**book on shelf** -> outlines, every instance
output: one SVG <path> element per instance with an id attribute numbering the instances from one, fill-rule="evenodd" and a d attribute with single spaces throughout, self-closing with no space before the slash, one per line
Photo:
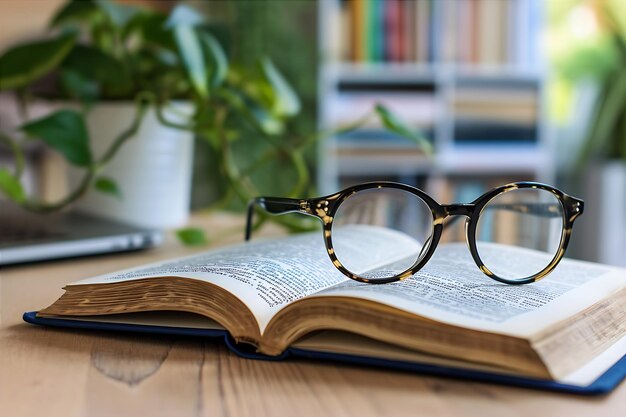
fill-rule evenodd
<path id="1" fill-rule="evenodd" d="M 523 66 L 531 67 L 536 64 L 538 34 L 540 30 L 541 1 L 497 0 L 337 0 L 329 11 L 337 18 L 330 18 L 338 28 L 332 30 L 336 34 L 331 41 L 342 46 L 334 48 L 336 60 L 358 62 L 441 62 L 466 64 Z"/>
<path id="2" fill-rule="evenodd" d="M 372 128 L 368 129 L 361 129 L 341 134 L 336 139 L 334 148 L 339 149 L 359 151 L 361 150 L 365 151 L 374 149 L 383 151 L 384 150 L 392 151 L 397 150 L 403 152 L 414 152 L 425 157 L 427 156 L 422 148 L 416 145 L 414 141 L 405 137 L 381 128 Z M 421 131 L 424 137 L 432 142 L 433 132 L 432 128 L 422 128 Z"/>
<path id="3" fill-rule="evenodd" d="M 435 111 L 436 103 L 432 92 L 414 91 L 410 90 L 401 92 L 385 89 L 375 90 L 352 89 L 342 90 L 328 98 L 326 102 L 327 123 L 335 128 L 351 125 L 356 120 L 362 120 L 368 115 L 374 116 L 373 109 L 379 104 L 383 105 L 409 126 L 419 131 L 432 141 L 434 133 Z M 334 138 L 334 148 L 342 156 L 356 157 L 360 155 L 371 156 L 388 157 L 394 154 L 398 156 L 407 156 L 407 152 L 414 156 L 425 156 L 423 150 L 413 141 L 386 130 L 379 117 L 369 117 L 358 129 L 338 135 Z"/>
<path id="4" fill-rule="evenodd" d="M 370 180 L 379 179 L 378 176 L 382 173 L 427 171 L 432 169 L 433 159 L 411 140 L 391 132 L 378 129 L 360 129 L 360 130 L 342 134 L 335 139 L 332 151 L 335 156 L 341 159 L 341 163 L 338 168 L 340 173 L 344 175 L 365 174 L 370 174 Z M 432 129 L 421 129 L 424 136 L 432 141 L 433 134 Z"/>
<path id="5" fill-rule="evenodd" d="M 485 86 L 481 87 L 458 85 L 454 94 L 453 108 L 456 114 L 466 117 L 470 117 L 533 125 L 537 123 L 539 110 L 539 92 L 536 83 L 531 83 L 530 85 L 521 87 L 512 87 L 507 85 Z"/>
<path id="6" fill-rule="evenodd" d="M 336 127 L 353 124 L 357 120 L 371 114 L 376 105 L 380 104 L 385 106 L 395 115 L 410 125 L 417 128 L 431 128 L 435 118 L 435 101 L 432 93 L 394 92 L 360 90 L 351 92 L 340 92 L 327 100 L 327 105 L 329 117 L 329 123 Z M 372 116 L 363 126 L 363 128 L 378 128 L 382 131 L 382 125 L 380 119 Z"/>
<path id="7" fill-rule="evenodd" d="M 487 83 L 479 84 L 459 85 L 456 90 L 451 105 L 454 112 L 454 138 L 457 143 L 469 142 L 502 143 L 536 143 L 539 137 L 538 124 L 540 119 L 539 88 L 535 81 L 527 82 L 503 85 L 499 82 L 492 84 Z"/>
<path id="8" fill-rule="evenodd" d="M 509 123 L 505 123 L 488 120 L 472 120 L 456 119 L 454 129 L 454 139 L 457 144 L 471 143 L 475 144 L 480 143 L 484 144 L 493 143 L 500 145 L 508 143 L 523 144 L 532 144 L 537 142 L 537 129 L 535 125 Z"/>
<path id="9" fill-rule="evenodd" d="M 228 337 L 230 348 L 246 357 L 284 358 L 288 355 L 342 361 L 573 392 L 602 392 L 612 389 L 624 377 L 626 366 L 626 274 L 626 270 L 567 259 L 546 279 L 530 285 L 512 286 L 492 281 L 477 269 L 463 243 L 442 244 L 432 259 L 419 273 L 403 281 L 381 285 L 364 284 L 348 279 L 333 266 L 326 253 L 319 233 L 293 236 L 238 245 L 82 280 L 66 285 L 64 294 L 54 303 L 36 313 L 25 313 L 25 320 L 33 323 L 60 326 Z M 359 225 L 350 231 L 354 258 L 360 260 L 361 273 L 386 268 L 405 257 L 414 255 L 422 247 L 402 233 Z M 520 256 L 541 256 L 525 250 L 493 245 L 513 274 Z M 364 226 L 368 235 L 380 238 L 380 252 L 366 253 L 360 244 Z"/>

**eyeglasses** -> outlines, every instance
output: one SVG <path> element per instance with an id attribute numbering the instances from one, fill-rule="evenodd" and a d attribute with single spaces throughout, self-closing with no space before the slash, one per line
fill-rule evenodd
<path id="1" fill-rule="evenodd" d="M 391 182 L 372 182 L 354 186 L 328 196 L 309 199 L 259 197 L 249 201 L 245 239 L 250 240 L 255 207 L 259 206 L 271 214 L 300 213 L 318 218 L 323 224 L 323 232 L 326 249 L 334 266 L 349 278 L 366 283 L 388 283 L 404 279 L 417 273 L 430 259 L 439 243 L 448 216 L 465 216 L 465 238 L 473 260 L 481 271 L 492 279 L 509 284 L 523 284 L 535 282 L 549 274 L 563 257 L 571 235 L 574 220 L 583 212 L 584 202 L 548 185 L 532 182 L 518 182 L 505 185 L 487 192 L 469 204 L 440 204 L 424 192 L 412 186 Z"/>

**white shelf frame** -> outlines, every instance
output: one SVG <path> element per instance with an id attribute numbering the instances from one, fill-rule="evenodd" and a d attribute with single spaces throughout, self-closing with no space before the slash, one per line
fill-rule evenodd
<path id="1" fill-rule="evenodd" d="M 321 61 L 318 79 L 318 124 L 320 129 L 332 129 L 328 104 L 338 92 L 338 86 L 341 81 L 356 82 L 433 84 L 436 119 L 433 126 L 435 155 L 431 161 L 426 162 L 421 158 L 414 161 L 398 160 L 396 164 L 382 163 L 377 165 L 372 157 L 362 158 L 360 165 L 358 158 L 338 158 L 336 138 L 330 137 L 320 142 L 318 149 L 318 167 L 317 182 L 320 192 L 324 194 L 338 190 L 342 176 L 396 176 L 403 178 L 420 175 L 435 178 L 443 178 L 451 176 L 485 176 L 496 175 L 517 177 L 521 180 L 534 180 L 550 183 L 555 181 L 555 151 L 546 119 L 546 70 L 541 56 L 534 68 L 520 67 L 510 65 L 490 66 L 481 65 L 475 66 L 442 63 L 436 48 L 435 63 L 350 63 L 333 61 L 328 55 L 331 50 L 330 43 L 333 36 L 333 18 L 339 7 L 339 0 L 319 0 L 318 5 L 318 20 L 320 57 Z M 491 82 L 504 82 L 508 80 L 537 84 L 538 98 L 537 142 L 532 144 L 503 144 L 499 146 L 454 144 L 453 137 L 455 115 L 451 105 L 459 80 L 467 80 Z M 435 13 L 435 19 L 443 19 L 440 11 Z"/>

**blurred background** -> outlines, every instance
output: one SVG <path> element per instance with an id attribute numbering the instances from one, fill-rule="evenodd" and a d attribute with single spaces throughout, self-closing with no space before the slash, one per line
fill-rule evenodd
<path id="1" fill-rule="evenodd" d="M 280 87 L 285 80 L 298 96 L 297 107 L 286 124 L 268 143 L 257 130 L 242 122 L 231 129 L 238 132 L 230 147 L 236 166 L 247 174 L 235 177 L 254 184 L 254 192 L 282 195 L 322 195 L 365 180 L 395 180 L 421 187 L 441 203 L 469 202 L 491 188 L 513 181 L 531 180 L 549 183 L 586 200 L 585 213 L 577 222 L 568 256 L 626 266 L 626 8 L 621 0 L 352 0 L 304 0 L 210 1 L 183 1 L 203 15 L 223 49 L 232 68 L 248 68 L 268 56 L 283 75 L 272 85 Z M 190 168 L 188 174 L 183 168 L 176 189 L 190 191 L 179 196 L 185 208 L 200 209 L 222 200 L 234 186 L 225 179 L 219 148 L 197 138 L 176 163 Z M 67 2 L 60 0 L 24 0 L 4 4 L 0 20 L 0 50 L 46 35 L 49 22 Z M 26 193 L 53 200 L 69 190 L 64 159 L 56 152 L 35 143 L 26 146 L 26 167 L 21 181 Z M 383 118 L 369 117 L 376 104 L 381 104 L 432 145 L 432 152 L 389 126 Z M 11 92 L 0 93 L 0 128 L 9 132 L 25 121 Z M 156 0 L 119 0 L 118 4 L 155 9 L 167 14 L 180 2 Z M 115 125 L 113 112 L 104 121 L 88 123 L 90 130 L 103 131 Z M 16 164 L 6 145 L 0 149 L 0 163 L 9 168 Z M 279 141 L 286 145 L 257 165 L 257 159 Z M 162 223 L 167 227 L 185 225 L 185 209 L 176 219 Z M 242 202 L 235 199 L 222 207 L 241 210 Z M 44 113 L 35 101 L 27 118 Z M 302 164 L 289 155 L 289 149 L 297 149 Z M 298 147 L 310 134 L 317 138 L 304 147 Z M 124 104 L 117 99 L 103 104 L 121 108 Z M 120 188 L 130 179 L 116 178 Z"/>

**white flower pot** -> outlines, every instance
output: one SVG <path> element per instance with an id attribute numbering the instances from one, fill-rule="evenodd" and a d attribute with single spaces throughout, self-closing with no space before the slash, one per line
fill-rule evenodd
<path id="1" fill-rule="evenodd" d="M 76 205 L 78 210 L 130 224 L 152 228 L 172 228 L 184 225 L 189 218 L 193 155 L 193 134 L 187 131 L 163 126 L 157 119 L 154 109 L 151 108 L 146 114 L 137 134 L 126 142 L 104 169 L 100 175 L 115 180 L 122 194 L 121 198 L 92 189 Z M 119 134 L 130 126 L 136 113 L 135 106 L 132 102 L 105 102 L 97 104 L 87 115 L 87 124 L 93 156 L 99 159 Z M 173 103 L 165 111 L 168 119 L 183 124 L 192 112 L 190 103 Z M 82 171 L 74 169 L 70 169 L 70 185 L 75 186 L 81 178 Z"/>

